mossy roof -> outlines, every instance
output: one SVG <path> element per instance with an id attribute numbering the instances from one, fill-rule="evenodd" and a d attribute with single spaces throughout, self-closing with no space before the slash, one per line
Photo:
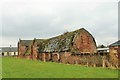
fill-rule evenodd
<path id="1" fill-rule="evenodd" d="M 56 52 L 67 51 L 71 50 L 73 41 L 75 36 L 76 36 L 82 32 L 83 31 L 87 31 L 89 33 L 88 31 L 83 28 L 82 28 L 80 29 L 79 29 L 75 31 L 71 32 L 67 32 L 63 34 L 52 38 L 46 39 L 36 39 L 37 43 L 38 43 L 39 49 L 38 48 L 39 52 Z M 90 35 L 92 36 L 91 33 Z M 95 42 L 94 38 L 93 39 Z"/>
<path id="2" fill-rule="evenodd" d="M 31 46 L 33 42 L 33 40 L 20 40 L 20 43 L 21 41 L 23 45 L 24 44 L 26 46 Z"/>

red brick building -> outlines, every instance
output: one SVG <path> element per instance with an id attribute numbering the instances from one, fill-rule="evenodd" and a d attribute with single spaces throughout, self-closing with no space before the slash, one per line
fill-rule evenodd
<path id="1" fill-rule="evenodd" d="M 33 41 L 34 40 L 23 40 L 19 39 L 18 46 L 18 57 L 28 57 L 29 56 L 30 57 L 32 52 L 31 48 Z"/>
<path id="2" fill-rule="evenodd" d="M 110 60 L 113 66 L 117 67 L 120 66 L 119 64 L 120 64 L 119 59 L 120 59 L 120 40 L 117 41 L 117 42 L 114 43 L 113 44 L 109 45 L 109 51 L 110 51 Z M 119 63 L 119 64 L 118 63 Z"/>
<path id="3" fill-rule="evenodd" d="M 20 40 L 18 43 L 18 49 L 19 57 L 26 57 L 26 56 L 30 58 L 31 59 L 36 59 L 44 61 L 50 61 L 66 63 L 75 64 L 86 64 L 88 62 L 89 58 L 93 58 L 89 56 L 91 56 L 94 55 L 97 51 L 96 43 L 94 38 L 88 31 L 83 28 L 82 28 L 80 29 L 79 29 L 75 31 L 71 32 L 67 32 L 63 34 L 52 38 L 46 39 L 42 39 L 26 40 Z M 86 60 L 82 61 L 82 58 L 88 59 Z M 80 57 L 81 55 L 81 59 Z M 87 57 L 84 57 L 85 56 Z"/>

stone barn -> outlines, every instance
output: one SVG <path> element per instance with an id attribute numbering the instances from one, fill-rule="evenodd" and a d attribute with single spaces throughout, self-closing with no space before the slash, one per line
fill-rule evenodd
<path id="1" fill-rule="evenodd" d="M 95 40 L 91 34 L 86 30 L 83 28 L 80 29 L 72 32 L 67 32 L 61 35 L 48 39 L 35 39 L 33 40 L 32 49 L 32 53 L 30 54 L 34 55 L 33 58 L 37 58 L 42 60 L 44 61 L 48 61 L 50 60 L 55 62 L 59 62 L 68 63 L 66 62 L 68 58 L 71 54 L 77 55 L 81 55 L 81 54 L 85 55 L 89 54 L 87 55 L 91 55 L 95 53 L 96 53 L 97 49 L 96 51 L 96 44 Z M 35 56 L 37 57 L 34 57 Z"/>
<path id="2" fill-rule="evenodd" d="M 79 64 L 88 64 L 88 61 L 91 55 L 95 55 L 93 54 L 97 53 L 96 44 L 94 37 L 86 30 L 83 28 L 70 32 L 67 32 L 63 34 L 52 38 L 46 39 L 42 39 L 26 40 L 20 40 L 18 44 L 19 56 L 28 55 L 28 54 L 31 55 L 31 59 L 36 59 L 44 61 L 50 61 L 62 63 Z M 94 60 L 93 58 L 92 60 Z"/>
<path id="3" fill-rule="evenodd" d="M 33 40 L 23 40 L 19 39 L 18 46 L 18 57 L 25 58 L 31 58 L 31 52 L 32 54 L 31 47 L 31 46 L 33 42 Z"/>
<path id="4" fill-rule="evenodd" d="M 111 65 L 117 68 L 120 67 L 119 63 L 120 64 L 119 60 L 120 58 L 120 40 L 118 40 L 118 41 L 110 45 L 109 46 L 110 60 L 110 62 L 113 64 Z"/>

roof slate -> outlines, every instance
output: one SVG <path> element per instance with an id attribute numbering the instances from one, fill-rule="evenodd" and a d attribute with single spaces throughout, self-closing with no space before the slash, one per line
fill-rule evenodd
<path id="1" fill-rule="evenodd" d="M 8 47 L 1 47 L 2 52 L 17 52 L 18 48 L 17 50 L 17 47 L 10 47 L 12 48 Z"/>
<path id="2" fill-rule="evenodd" d="M 29 46 L 32 45 L 33 40 L 21 40 L 21 41 L 25 46 Z"/>
<path id="3" fill-rule="evenodd" d="M 73 50 L 72 42 L 73 43 L 74 42 L 74 38 L 78 35 L 83 31 L 88 32 L 93 39 L 94 43 L 95 41 L 93 37 L 88 31 L 83 28 L 70 32 L 67 32 L 61 35 L 47 39 L 41 39 L 27 40 L 21 40 L 21 41 L 25 46 L 29 46 L 33 44 L 33 42 L 37 42 L 38 50 L 40 52 L 59 52 Z M 96 43 L 95 44 L 96 46 Z"/>
<path id="4" fill-rule="evenodd" d="M 72 48 L 72 44 L 75 36 L 76 36 L 82 32 L 82 31 L 86 31 L 92 36 L 88 31 L 83 28 L 80 29 L 72 32 L 67 32 L 61 35 L 51 38 L 43 40 L 44 39 L 36 39 L 39 46 L 39 52 L 53 52 L 56 51 L 54 52 L 58 51 L 56 52 L 66 51 L 70 50 Z M 94 37 L 93 40 L 95 43 Z"/>
<path id="5" fill-rule="evenodd" d="M 120 40 L 116 41 L 116 42 L 111 44 L 110 46 L 109 44 L 110 48 L 112 46 L 120 46 Z"/>

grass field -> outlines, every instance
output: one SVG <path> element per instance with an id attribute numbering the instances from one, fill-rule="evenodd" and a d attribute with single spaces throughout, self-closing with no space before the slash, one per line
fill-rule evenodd
<path id="1" fill-rule="evenodd" d="M 43 62 L 30 60 L 22 59 L 11 57 L 3 57 L 2 60 L 3 61 L 2 64 L 3 64 L 2 67 L 3 68 L 2 71 L 2 77 L 5 78 L 117 78 L 118 76 L 118 70 L 116 70 L 105 68 L 96 68 L 83 66 L 77 65 L 73 65 L 61 64 L 50 62 Z"/>

